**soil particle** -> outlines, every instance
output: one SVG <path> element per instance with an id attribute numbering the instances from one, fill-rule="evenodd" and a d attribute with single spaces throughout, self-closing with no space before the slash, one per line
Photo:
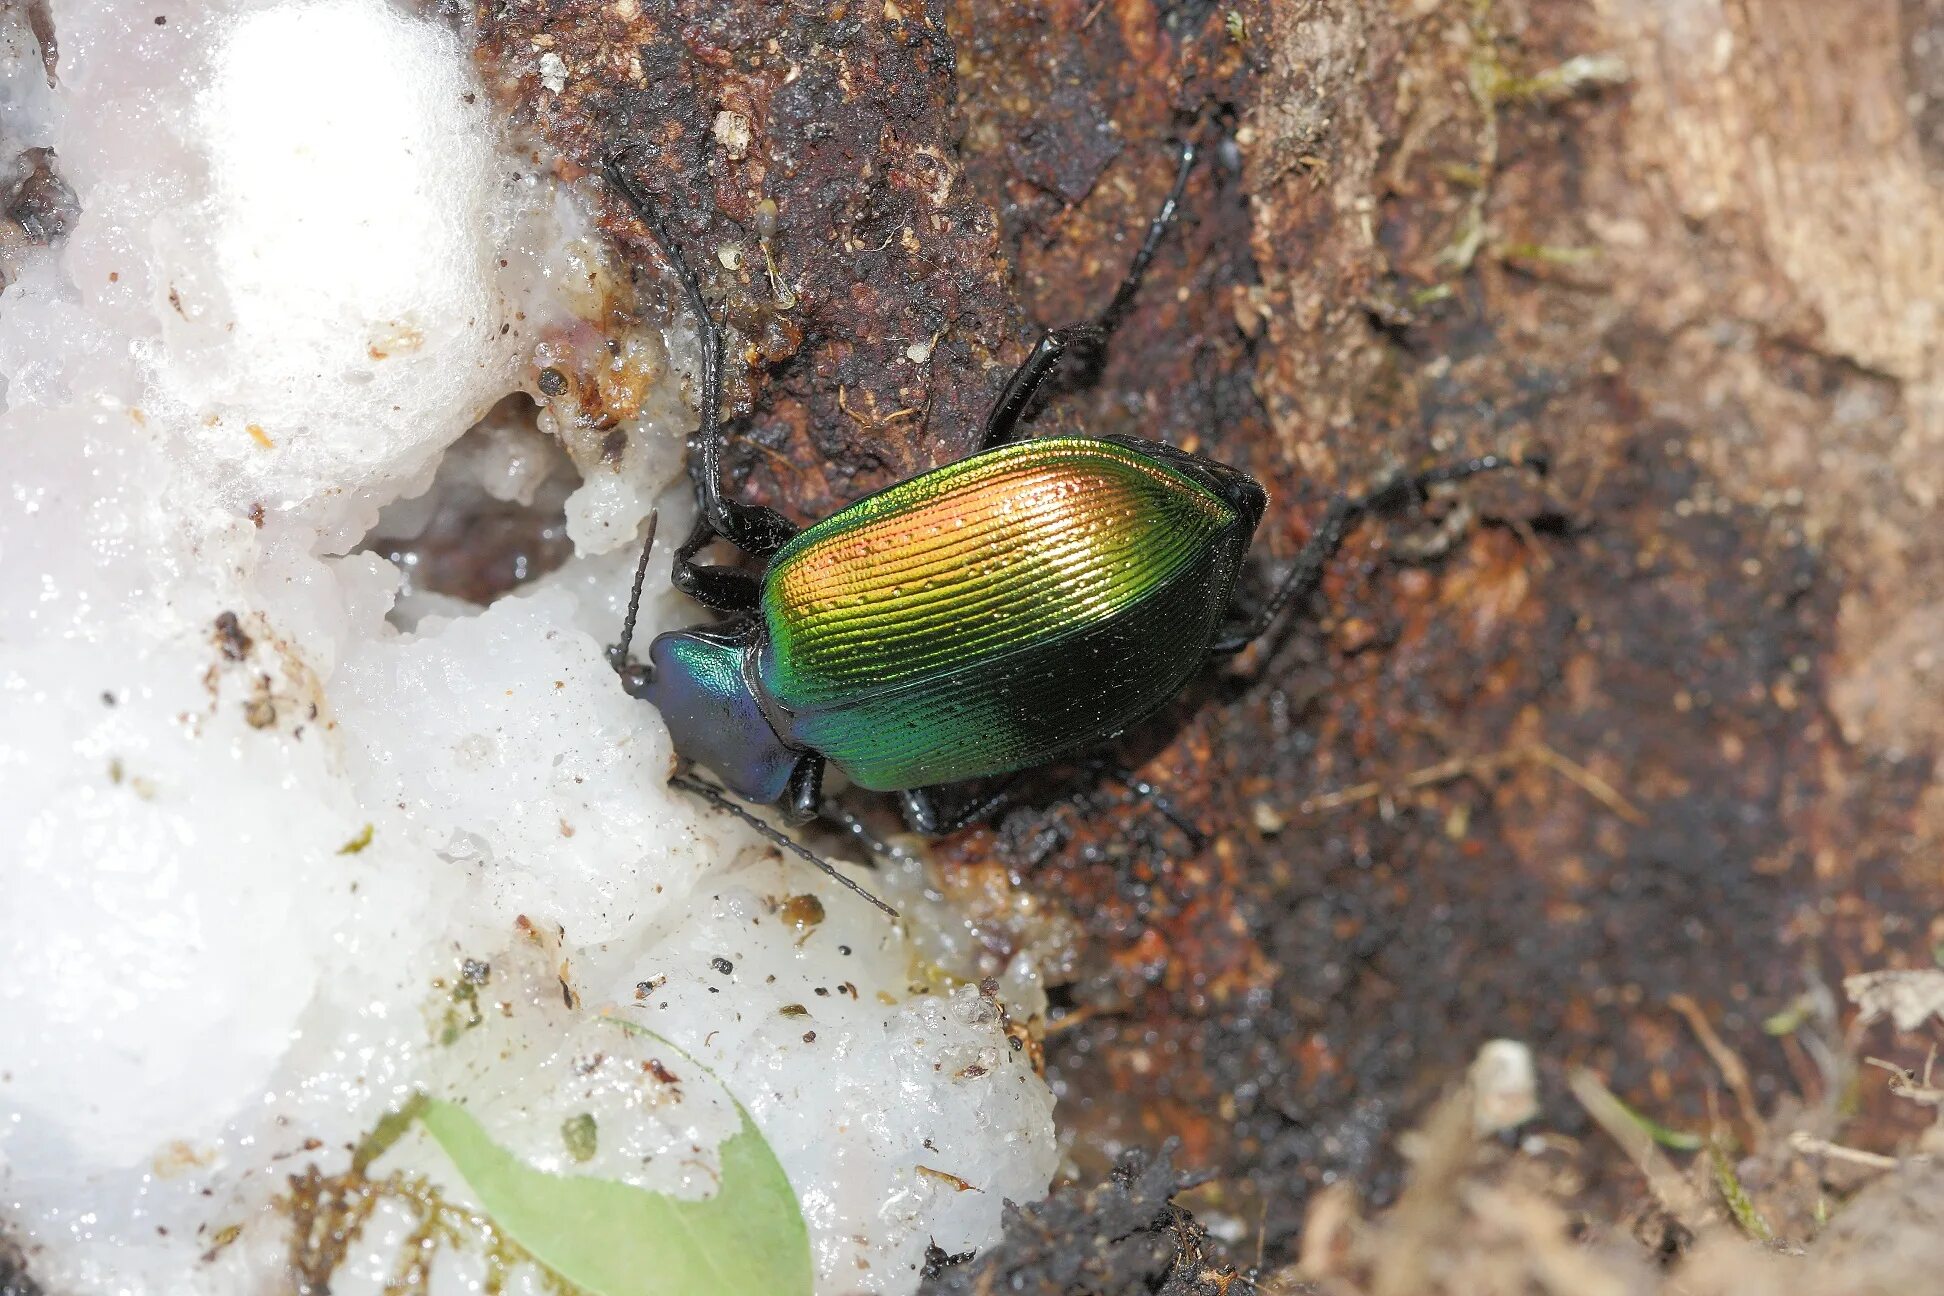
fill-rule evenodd
<path id="1" fill-rule="evenodd" d="M 1004 1210 L 1002 1241 L 975 1258 L 929 1255 L 920 1296 L 972 1296 L 976 1293 L 1005 1292 L 1028 1296 L 1064 1296 L 1072 1292 L 1153 1293 L 1157 1296 L 1242 1296 L 1250 1289 L 1220 1257 L 1220 1247 L 1172 1198 L 1185 1186 L 1165 1150 L 1157 1157 L 1130 1151 L 1115 1164 L 1107 1181 L 1088 1189 L 1065 1187 L 1040 1204 L 1022 1207 L 1009 1203 Z"/>

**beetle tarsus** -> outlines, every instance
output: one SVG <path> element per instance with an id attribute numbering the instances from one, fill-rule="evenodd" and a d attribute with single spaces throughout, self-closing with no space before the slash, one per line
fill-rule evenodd
<path id="1" fill-rule="evenodd" d="M 878 858 L 903 865 L 921 860 L 914 853 L 879 836 L 863 819 L 833 798 L 825 798 L 818 807 L 818 818 L 826 824 L 840 830 Z"/>
<path id="2" fill-rule="evenodd" d="M 1118 771 L 1121 782 L 1143 803 L 1150 807 L 1173 826 L 1187 839 L 1192 852 L 1199 853 L 1208 845 L 1208 839 L 1198 826 L 1181 811 L 1164 792 L 1124 768 Z"/>
<path id="3" fill-rule="evenodd" d="M 1142 244 L 1109 305 L 1097 322 L 1105 333 L 1111 333 L 1125 316 L 1163 239 L 1175 220 L 1191 174 L 1199 158 L 1199 149 L 1193 139 L 1181 141 L 1177 174 L 1163 205 L 1151 221 Z"/>
<path id="4" fill-rule="evenodd" d="M 1149 807 L 1180 832 L 1187 841 L 1192 852 L 1201 852 L 1209 841 L 1198 825 L 1186 816 L 1163 791 L 1114 758 L 1111 752 L 1100 752 L 1086 759 L 1083 764 L 1089 784 L 1097 783 L 1103 779 L 1111 779 L 1126 787 L 1136 803 Z M 1070 794 L 1063 800 L 1084 810 L 1093 810 L 1094 791 L 1089 786 Z"/>
<path id="5" fill-rule="evenodd" d="M 949 836 L 975 823 L 980 823 L 1011 803 L 1017 774 L 1008 776 L 996 789 L 983 797 L 976 798 L 950 812 L 940 809 L 937 787 L 905 790 L 897 794 L 902 815 L 911 831 L 927 837 Z"/>

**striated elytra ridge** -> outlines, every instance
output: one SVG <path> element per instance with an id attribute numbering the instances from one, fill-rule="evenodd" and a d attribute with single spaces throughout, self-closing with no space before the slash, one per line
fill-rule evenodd
<path id="1" fill-rule="evenodd" d="M 1203 662 L 1258 519 L 1260 497 L 1237 503 L 1190 473 L 1177 452 L 1135 441 L 1067 437 L 1009 444 L 878 492 L 797 535 L 771 562 L 763 586 L 762 613 L 767 634 L 756 669 L 784 740 L 824 754 L 862 788 L 890 790 L 975 778 L 1036 765 L 1091 747 L 1166 703 Z"/>

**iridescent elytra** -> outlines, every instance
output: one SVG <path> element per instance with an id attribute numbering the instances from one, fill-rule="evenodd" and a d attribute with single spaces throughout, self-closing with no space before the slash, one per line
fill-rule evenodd
<path id="1" fill-rule="evenodd" d="M 1027 409 L 1070 351 L 1098 352 L 1125 314 L 1178 206 L 1197 154 L 1186 144 L 1174 184 L 1109 306 L 1096 320 L 1047 331 L 1000 391 L 973 454 L 870 495 L 800 531 L 775 511 L 725 498 L 721 492 L 720 340 L 697 281 L 619 156 L 608 160 L 604 176 L 648 229 L 679 280 L 700 328 L 703 354 L 696 525 L 674 556 L 673 584 L 725 619 L 656 637 L 644 667 L 627 657 L 648 553 L 646 545 L 615 661 L 632 693 L 660 709 L 680 758 L 713 771 L 722 786 L 680 773 L 677 782 L 766 829 L 722 794 L 779 805 L 794 823 L 819 814 L 825 769 L 835 766 L 860 788 L 896 793 L 909 826 L 928 835 L 952 830 L 998 807 L 996 795 L 949 815 L 940 810 L 942 786 L 1014 773 L 1096 750 L 1169 702 L 1210 659 L 1239 651 L 1267 630 L 1284 606 L 1310 592 L 1353 521 L 1373 509 L 1421 497 L 1434 485 L 1523 461 L 1493 454 L 1399 480 L 1363 497 L 1336 497 L 1272 595 L 1257 609 L 1233 607 L 1234 586 L 1267 502 L 1263 487 L 1235 467 L 1158 442 L 1121 434 L 1015 439 Z M 724 539 L 763 565 L 759 573 L 694 561 L 713 542 Z M 788 838 L 771 837 L 861 890 Z"/>

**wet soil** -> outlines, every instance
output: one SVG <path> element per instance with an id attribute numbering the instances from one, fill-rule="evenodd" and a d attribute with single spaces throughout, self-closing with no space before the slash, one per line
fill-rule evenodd
<path id="1" fill-rule="evenodd" d="M 999 909 L 1017 888 L 1071 911 L 1081 935 L 1074 979 L 1056 988 L 1047 1057 L 1082 1178 L 1098 1181 L 1122 1150 L 1179 1139 L 1178 1164 L 1213 1176 L 1196 1203 L 1236 1222 L 1237 1254 L 1286 1259 L 1312 1189 L 1347 1178 L 1381 1202 L 1399 1181 L 1394 1139 L 1494 1036 L 1526 1040 L 1540 1057 L 1545 1126 L 1578 1141 L 1589 1192 L 1627 1199 L 1639 1183 L 1590 1132 L 1560 1078 L 1582 1064 L 1666 1125 L 1705 1126 L 1726 1082 L 1679 1004 L 1691 1004 L 1747 1066 L 1758 1100 L 1825 1096 L 1801 1046 L 1762 1027 L 1806 990 L 1863 969 L 1930 962 L 1939 943 L 1942 706 L 1929 646 L 1944 623 L 1944 529 L 1936 526 L 1940 324 L 1916 310 L 1944 214 L 1934 186 L 1937 5 L 1869 3 L 1862 18 L 1787 0 L 1788 22 L 1760 21 L 1738 0 L 1693 7 L 1620 0 L 1234 4 L 1091 0 L 1034 5 L 496 0 L 477 11 L 482 66 L 564 175 L 589 173 L 614 149 L 666 206 L 684 252 L 731 323 L 734 488 L 802 520 L 964 451 L 1002 378 L 1040 329 L 1103 306 L 1173 172 L 1171 141 L 1191 132 L 1211 145 L 1147 285 L 1094 382 L 1047 405 L 1035 427 L 1137 432 L 1244 465 L 1272 491 L 1248 588 L 1267 589 L 1333 494 L 1475 452 L 1545 453 L 1552 472 L 1487 478 L 1353 534 L 1313 607 L 1114 749 L 1211 838 L 1202 850 L 1110 775 L 1078 804 L 1049 776 L 1027 807 L 943 845 L 939 865 Z M 1852 1142 L 1890 1147 L 1909 1122 L 1871 1091 Z M 658 262 L 624 208 L 609 203 L 608 228 L 653 276 Z M 1865 201 L 1872 229 L 1918 233 L 1872 240 L 1846 220 Z M 1838 69 L 1859 60 L 1884 74 L 1859 90 Z"/>

